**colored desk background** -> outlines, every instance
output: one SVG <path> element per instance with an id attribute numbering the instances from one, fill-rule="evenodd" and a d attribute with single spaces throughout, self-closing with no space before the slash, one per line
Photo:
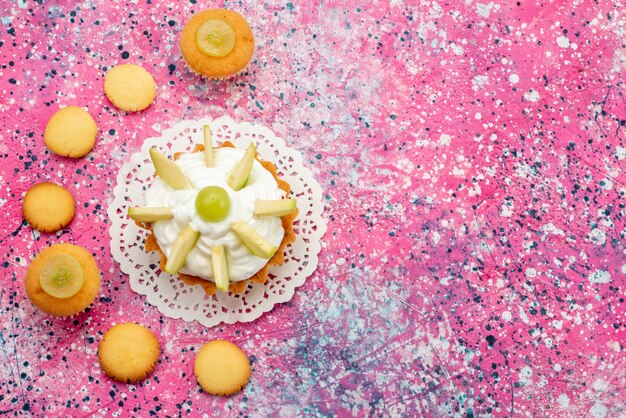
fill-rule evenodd
<path id="1" fill-rule="evenodd" d="M 203 1 L 99 2 L 4 0 L 0 9 L 0 137 L 2 282 L 0 289 L 0 413 L 29 415 L 162 416 L 372 415 L 613 417 L 626 415 L 625 304 L 626 87 L 625 8 L 620 1 L 437 1 L 392 1 L 330 0 L 318 5 L 295 1 L 225 2 L 248 18 L 258 41 L 256 55 L 245 74 L 224 82 L 208 81 L 189 72 L 177 47 L 178 32 L 192 13 L 217 4 Z M 207 328 L 167 318 L 130 290 L 127 279 L 109 255 L 106 209 L 118 169 L 143 142 L 179 120 L 223 115 L 268 126 L 300 152 L 323 188 L 328 226 L 318 270 L 291 300 L 252 323 Z M 71 319 L 54 319 L 34 309 L 25 296 L 21 281 L 31 256 L 56 241 L 77 243 L 94 251 L 104 277 L 101 293 L 92 309 Z M 105 329 L 124 320 L 149 325 L 163 344 L 161 360 L 151 378 L 135 386 L 114 383 L 103 375 L 97 363 L 97 346 Z M 228 338 L 247 350 L 253 365 L 252 380 L 242 393 L 228 399 L 202 394 L 193 377 L 192 362 L 200 345 L 212 338 Z M 62 105 L 85 106 L 98 122 L 100 133 L 94 150 L 84 159 L 72 160 L 52 155 L 43 144 L 43 130 L 50 115 Z M 56 234 L 39 235 L 21 221 L 21 197 L 34 183 L 46 180 L 62 183 L 76 195 L 77 213 L 70 227 Z M 158 82 L 157 100 L 147 111 L 127 115 L 114 108 L 103 95 L 103 76 L 109 67 L 126 62 L 141 63 Z"/>

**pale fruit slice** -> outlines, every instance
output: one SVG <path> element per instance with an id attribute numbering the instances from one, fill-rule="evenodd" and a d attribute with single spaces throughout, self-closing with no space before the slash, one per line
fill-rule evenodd
<path id="1" fill-rule="evenodd" d="M 280 200 L 261 200 L 255 201 L 254 211 L 253 214 L 260 216 L 274 216 L 278 217 L 287 215 L 293 213 L 296 209 L 296 199 L 282 199 Z"/>
<path id="2" fill-rule="evenodd" d="M 234 49 L 236 37 L 233 28 L 225 21 L 217 19 L 211 19 L 203 23 L 197 30 L 195 40 L 196 45 L 201 52 L 212 57 L 222 57 L 227 55 Z"/>
<path id="3" fill-rule="evenodd" d="M 170 186 L 175 189 L 189 189 L 193 187 L 182 171 L 180 167 L 166 157 L 154 148 L 151 148 L 149 153 L 157 175 Z"/>
<path id="4" fill-rule="evenodd" d="M 167 259 L 165 270 L 167 273 L 174 274 L 178 272 L 185 264 L 187 256 L 195 246 L 200 235 L 200 233 L 194 230 L 188 225 L 181 231 L 174 242 L 171 252 Z"/>
<path id="5" fill-rule="evenodd" d="M 49 295 L 58 298 L 64 299 L 73 296 L 80 291 L 84 283 L 84 276 L 82 268 L 78 260 L 72 256 L 67 254 L 59 254 L 50 258 L 41 269 L 39 278 L 42 289 Z"/>
<path id="6" fill-rule="evenodd" d="M 212 260 L 213 274 L 215 281 L 216 286 L 218 290 L 223 291 L 228 291 L 229 283 L 229 278 L 227 262 L 225 250 L 224 246 L 220 245 L 216 245 L 211 248 Z"/>
<path id="7" fill-rule="evenodd" d="M 203 129 L 204 135 L 204 145 L 205 165 L 208 167 L 214 167 L 214 154 L 212 140 L 212 136 L 210 128 L 208 125 L 204 125 Z"/>
<path id="8" fill-rule="evenodd" d="M 273 256 L 277 249 L 278 248 L 268 241 L 263 237 L 252 227 L 248 224 L 242 221 L 234 221 L 230 228 L 238 237 L 241 241 L 248 249 L 251 253 L 258 257 L 268 259 Z"/>
<path id="9" fill-rule="evenodd" d="M 167 220 L 173 218 L 173 214 L 171 209 L 167 207 L 130 207 L 128 210 L 128 214 L 130 218 L 137 222 L 150 223 L 162 220 Z"/>
<path id="10" fill-rule="evenodd" d="M 253 166 L 254 161 L 256 156 L 256 149 L 253 143 L 250 144 L 241 160 L 237 164 L 227 180 L 229 186 L 235 191 L 242 189 L 246 184 Z"/>

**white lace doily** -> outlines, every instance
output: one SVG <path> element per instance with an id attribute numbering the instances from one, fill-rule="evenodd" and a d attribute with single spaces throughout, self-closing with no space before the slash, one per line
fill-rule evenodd
<path id="1" fill-rule="evenodd" d="M 207 327 L 214 326 L 222 322 L 229 323 L 253 321 L 273 308 L 275 304 L 286 302 L 293 297 L 294 292 L 317 267 L 321 239 L 327 228 L 322 213 L 323 209 L 321 188 L 308 169 L 304 167 L 299 152 L 286 146 L 283 140 L 264 127 L 247 123 L 237 123 L 228 117 L 221 117 L 215 120 L 206 119 L 181 122 L 163 132 L 161 137 L 147 139 L 138 153 L 133 154 L 130 160 L 121 167 L 113 193 L 113 200 L 108 209 L 110 221 L 111 251 L 123 272 L 129 275 L 132 290 L 147 297 L 147 301 L 168 317 L 200 322 Z M 176 276 L 161 271 L 159 267 L 159 254 L 143 250 L 148 231 L 137 226 L 127 215 L 128 206 L 145 206 L 143 194 L 152 181 L 155 172 L 149 157 L 149 149 L 154 146 L 170 157 L 176 152 L 189 152 L 197 145 L 203 143 L 202 127 L 206 124 L 210 125 L 214 143 L 220 144 L 224 141 L 229 140 L 239 148 L 245 148 L 252 140 L 255 144 L 260 158 L 275 164 L 279 176 L 290 184 L 293 196 L 297 199 L 299 212 L 294 224 L 297 240 L 286 248 L 284 265 L 270 267 L 268 280 L 265 284 L 249 283 L 245 291 L 237 296 L 229 292 L 208 296 L 200 285 L 189 286 Z"/>

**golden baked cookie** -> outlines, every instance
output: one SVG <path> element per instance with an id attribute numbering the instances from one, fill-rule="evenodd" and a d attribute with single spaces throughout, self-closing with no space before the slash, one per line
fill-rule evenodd
<path id="1" fill-rule="evenodd" d="M 59 110 L 51 117 L 46 126 L 44 134 L 45 145 L 58 155 L 73 158 L 78 158 L 87 154 L 94 146 L 97 133 L 97 127 L 96 123 L 89 113 L 79 107 L 73 106 L 69 106 Z"/>
<path id="2" fill-rule="evenodd" d="M 63 243 L 50 246 L 39 253 L 32 261 L 26 272 L 25 281 L 26 293 L 33 304 L 43 311 L 50 314 L 63 317 L 72 315 L 82 311 L 92 303 L 99 292 L 101 280 L 99 270 L 95 260 L 89 252 L 83 248 L 72 244 Z"/>
<path id="3" fill-rule="evenodd" d="M 155 335 L 147 328 L 141 325 L 133 323 L 123 323 L 114 326 L 105 333 L 98 349 L 98 358 L 102 369 L 108 376 L 120 382 L 133 383 L 143 379 L 152 372 L 158 360 L 160 352 L 159 342 Z"/>
<path id="4" fill-rule="evenodd" d="M 75 202 L 71 193 L 63 187 L 53 183 L 48 182 L 44 182 L 36 185 L 27 192 L 24 198 L 22 206 L 22 211 L 24 219 L 35 229 L 42 232 L 54 232 L 68 225 L 74 216 L 75 210 Z"/>
<path id="5" fill-rule="evenodd" d="M 181 34 L 180 45 L 182 54 L 189 67 L 195 72 L 210 78 L 224 78 L 242 71 L 248 64 L 253 54 L 255 46 L 254 38 L 251 29 L 244 17 L 234 11 L 222 9 L 209 9 L 196 14 L 187 22 Z"/>
<path id="6" fill-rule="evenodd" d="M 156 89 L 153 77 L 143 67 L 133 64 L 123 64 L 112 68 L 106 74 L 104 84 L 105 93 L 108 98 L 115 106 L 124 111 L 133 112 L 142 110 L 146 108 L 154 101 L 156 94 Z"/>
<path id="7" fill-rule="evenodd" d="M 240 391 L 248 383 L 251 373 L 251 369 L 247 355 L 241 349 L 231 342 L 224 340 L 214 340 L 204 345 L 199 351 L 196 358 L 194 366 L 194 372 L 198 382 L 204 391 L 213 395 L 228 396 Z"/>

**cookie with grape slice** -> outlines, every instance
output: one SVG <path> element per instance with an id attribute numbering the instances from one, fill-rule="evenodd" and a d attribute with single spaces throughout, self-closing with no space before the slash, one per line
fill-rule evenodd
<path id="1" fill-rule="evenodd" d="M 36 307 L 49 314 L 63 317 L 70 316 L 85 310 L 95 299 L 99 291 L 101 281 L 100 272 L 93 256 L 85 249 L 76 245 L 65 243 L 50 246 L 39 253 L 32 261 L 26 272 L 25 285 L 27 296 Z"/>
<path id="2" fill-rule="evenodd" d="M 209 78 L 216 79 L 222 79 L 241 72 L 248 64 L 252 57 L 255 47 L 255 41 L 249 25 L 245 18 L 232 10 L 218 9 L 209 9 L 195 14 L 187 23 L 183 29 L 180 40 L 180 46 L 182 54 L 189 67 L 195 72 Z"/>

